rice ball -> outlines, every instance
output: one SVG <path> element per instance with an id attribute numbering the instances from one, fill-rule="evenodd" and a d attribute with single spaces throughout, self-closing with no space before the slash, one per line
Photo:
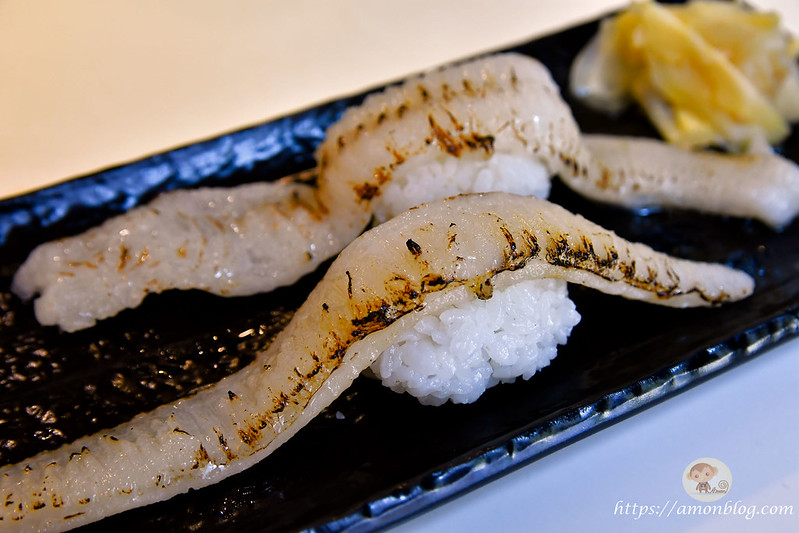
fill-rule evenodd
<path id="1" fill-rule="evenodd" d="M 448 401 L 455 403 L 472 403 L 487 389 L 499 383 L 513 382 L 519 377 L 527 379 L 557 356 L 557 345 L 565 344 L 572 329 L 581 318 L 567 292 L 567 284 L 564 280 L 542 279 L 519 282 L 501 290 L 495 289 L 489 300 L 475 299 L 445 310 L 440 315 L 423 317 L 377 358 L 370 368 L 383 384 L 398 393 L 408 392 L 425 405 L 440 405 Z"/>
<path id="2" fill-rule="evenodd" d="M 381 195 L 374 200 L 373 206 L 376 222 L 381 223 L 416 205 L 460 194 L 499 191 L 542 198 L 548 198 L 551 185 L 550 174 L 543 164 L 526 155 L 496 153 L 487 158 L 471 155 L 456 157 L 430 152 L 411 158 L 395 170 L 390 182 L 386 184 Z"/>

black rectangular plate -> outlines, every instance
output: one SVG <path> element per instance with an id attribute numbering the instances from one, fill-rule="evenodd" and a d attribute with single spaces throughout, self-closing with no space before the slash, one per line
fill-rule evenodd
<path id="1" fill-rule="evenodd" d="M 345 394 L 287 444 L 254 468 L 212 487 L 119 515 L 84 529 L 94 531 L 190 530 L 195 531 L 255 531 L 372 529 L 390 524 L 541 456 L 740 363 L 799 332 L 799 246 L 796 223 L 777 233 L 754 221 L 705 216 L 677 210 L 635 213 L 583 200 L 555 182 L 551 199 L 628 238 L 677 256 L 726 263 L 745 270 L 757 279 L 755 295 L 742 302 L 715 309 L 673 310 L 619 299 L 576 287 L 569 289 L 583 318 L 554 362 L 527 382 L 494 387 L 472 406 L 423 407 L 410 397 L 398 395 L 362 377 Z M 90 330 L 68 335 L 36 324 L 31 307 L 9 293 L 10 278 L 21 260 L 38 243 L 82 230 L 169 189 L 268 180 L 313 166 L 313 149 L 344 109 L 364 98 L 360 95 L 15 198 L 0 203 L 0 464 L 15 462 L 78 437 L 117 424 L 139 412 L 173 400 L 244 366 L 283 327 L 322 272 L 314 273 L 295 286 L 257 297 L 223 299 L 196 292 L 171 293 L 148 299 L 139 309 L 126 311 Z M 570 62 L 598 26 L 592 22 L 513 48 L 544 61 L 561 87 L 566 87 Z M 566 96 L 583 131 L 653 136 L 655 132 L 635 109 L 612 119 L 587 110 Z M 799 158 L 799 141 L 795 134 L 779 149 L 792 160 Z"/>

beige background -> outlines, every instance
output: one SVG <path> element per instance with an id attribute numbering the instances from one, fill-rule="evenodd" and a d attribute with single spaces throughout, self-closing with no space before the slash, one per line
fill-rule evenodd
<path id="1" fill-rule="evenodd" d="M 338 0 L 334 1 L 194 0 L 0 0 L 0 198 L 222 133 L 385 82 L 434 65 L 519 42 L 591 18 L 627 3 L 617 0 L 408 0 L 398 1 Z M 799 0 L 754 0 L 754 4 L 782 9 L 787 24 L 799 27 Z"/>

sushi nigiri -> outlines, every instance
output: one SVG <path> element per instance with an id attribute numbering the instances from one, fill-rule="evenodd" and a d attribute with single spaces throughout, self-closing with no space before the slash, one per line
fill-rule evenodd
<path id="1" fill-rule="evenodd" d="M 650 152 L 632 149 L 628 139 L 586 142 L 549 72 L 539 61 L 517 54 L 500 54 L 431 72 L 367 97 L 362 105 L 347 110 L 317 150 L 316 181 L 313 185 L 290 180 L 239 189 L 214 189 L 166 194 L 152 205 L 132 210 L 84 234 L 43 245 L 33 251 L 14 277 L 12 290 L 24 299 L 34 298 L 37 320 L 72 332 L 141 302 L 145 295 L 171 289 L 199 288 L 223 295 L 252 294 L 291 284 L 337 253 L 373 220 L 379 223 L 414 205 L 460 193 L 499 191 L 547 197 L 552 176 L 557 175 L 574 190 L 593 199 L 624 205 L 670 205 L 760 218 L 775 225 L 786 224 L 799 208 L 799 167 L 785 160 L 736 160 L 735 164 L 687 152 L 679 154 L 680 167 L 675 169 L 672 154 L 652 156 Z M 774 198 L 787 209 L 772 209 Z M 753 195 L 766 200 L 750 203 Z"/>
<path id="2" fill-rule="evenodd" d="M 677 259 L 624 239 L 546 200 L 504 193 L 460 196 L 414 208 L 367 232 L 345 248 L 275 342 L 245 369 L 183 399 L 137 416 L 130 422 L 0 469 L 0 523 L 9 530 L 65 530 L 220 481 L 260 461 L 291 437 L 421 321 L 475 300 L 489 300 L 512 286 L 532 280 L 576 283 L 611 294 L 671 307 L 714 306 L 747 297 L 753 290 L 753 280 L 748 274 L 720 265 Z M 532 374 L 541 361 L 532 361 L 530 369 L 513 368 L 520 375 Z M 534 289 L 562 293 L 556 285 Z M 569 329 L 573 315 L 556 327 Z M 500 379 L 511 379 L 499 363 Z M 539 304 L 546 307 L 551 299 L 543 298 Z M 547 344 L 558 343 L 559 332 Z"/>

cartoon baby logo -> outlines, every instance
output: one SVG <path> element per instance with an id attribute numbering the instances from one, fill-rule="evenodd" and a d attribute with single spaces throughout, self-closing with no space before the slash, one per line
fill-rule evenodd
<path id="1" fill-rule="evenodd" d="M 686 492 L 694 499 L 705 502 L 715 501 L 723 497 L 728 492 L 731 485 L 732 477 L 729 468 L 720 460 L 712 458 L 701 458 L 690 463 L 683 472 L 683 486 Z"/>

